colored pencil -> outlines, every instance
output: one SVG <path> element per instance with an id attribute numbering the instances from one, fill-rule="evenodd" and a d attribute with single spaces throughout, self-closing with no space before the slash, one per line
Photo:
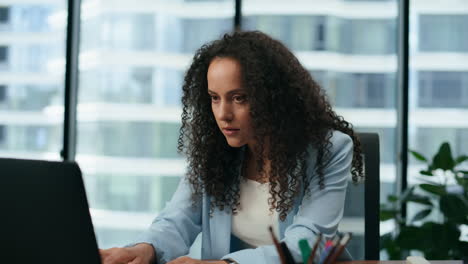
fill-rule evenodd
<path id="1" fill-rule="evenodd" d="M 274 244 L 278 252 L 279 257 L 282 264 L 289 264 L 286 262 L 286 258 L 279 242 L 275 236 L 273 230 L 274 229 L 270 226 L 269 225 L 269 230 Z"/>
<path id="2" fill-rule="evenodd" d="M 340 255 L 343 251 L 346 246 L 352 237 L 352 234 L 350 233 L 346 233 L 341 239 L 338 244 L 332 255 L 325 264 L 328 263 L 334 263 L 335 261 Z"/>
<path id="3" fill-rule="evenodd" d="M 285 257 L 287 264 L 295 264 L 295 261 L 290 251 L 287 246 L 287 245 L 284 241 L 280 243 L 282 249 L 285 255 Z"/>
<path id="4" fill-rule="evenodd" d="M 298 243 L 299 247 L 301 251 L 301 255 L 303 260 L 303 263 L 306 264 L 309 256 L 311 252 L 311 249 L 309 245 L 307 240 L 305 239 L 301 239 Z"/>
<path id="5" fill-rule="evenodd" d="M 334 252 L 340 240 L 340 237 L 337 235 L 332 239 L 331 244 L 329 248 L 326 253 L 327 254 L 322 255 L 321 259 L 320 264 L 325 264 L 327 261 L 331 256 Z"/>
<path id="6" fill-rule="evenodd" d="M 314 258 L 319 245 L 322 238 L 322 234 L 320 232 L 317 237 L 317 239 L 313 247 L 311 254 L 310 253 L 309 257 L 307 261 L 307 264 L 313 264 Z"/>

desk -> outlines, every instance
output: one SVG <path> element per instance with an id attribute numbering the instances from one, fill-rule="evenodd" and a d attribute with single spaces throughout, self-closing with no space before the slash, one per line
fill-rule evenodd
<path id="1" fill-rule="evenodd" d="M 351 261 L 337 262 L 337 264 L 406 264 L 406 261 L 404 260 L 400 261 Z M 427 260 L 432 264 L 463 264 L 463 261 L 461 260 L 433 260 L 435 261 Z"/>

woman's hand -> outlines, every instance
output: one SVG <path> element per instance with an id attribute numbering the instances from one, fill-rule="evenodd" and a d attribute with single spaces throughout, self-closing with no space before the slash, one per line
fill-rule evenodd
<path id="1" fill-rule="evenodd" d="M 153 246 L 145 243 L 141 243 L 136 245 L 132 247 L 120 248 L 100 249 L 101 260 L 102 264 L 149 264 L 153 262 L 155 258 L 155 252 Z"/>
<path id="2" fill-rule="evenodd" d="M 181 257 L 180 257 L 169 262 L 166 264 L 226 264 L 226 262 L 222 260 L 201 260 L 195 259 L 185 256 Z"/>

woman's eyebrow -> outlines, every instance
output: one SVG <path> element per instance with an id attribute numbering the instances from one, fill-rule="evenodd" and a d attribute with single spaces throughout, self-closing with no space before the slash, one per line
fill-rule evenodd
<path id="1" fill-rule="evenodd" d="M 239 89 L 235 89 L 227 92 L 227 95 L 230 95 L 236 93 L 245 93 L 245 89 L 241 88 L 237 88 Z M 213 94 L 217 94 L 217 93 L 211 90 L 208 90 L 208 93 Z"/>

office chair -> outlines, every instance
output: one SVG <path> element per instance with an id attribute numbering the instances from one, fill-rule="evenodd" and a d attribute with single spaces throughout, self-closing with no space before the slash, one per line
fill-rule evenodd
<path id="1" fill-rule="evenodd" d="M 379 138 L 377 133 L 357 133 L 357 135 L 360 140 L 362 150 L 364 154 L 364 172 L 365 176 L 364 187 L 364 198 L 365 202 L 364 206 L 365 224 L 364 233 L 365 243 L 364 252 L 366 260 L 379 260 L 380 251 L 379 247 L 380 235 L 379 221 L 380 201 L 380 163 Z"/>
<path id="2" fill-rule="evenodd" d="M 350 182 L 348 185 L 343 218 L 339 228 L 343 232 L 352 232 L 354 235 L 347 247 L 349 251 L 355 260 L 379 260 L 379 198 L 380 194 L 379 187 L 379 139 L 377 134 L 373 133 L 356 133 L 361 143 L 361 147 L 363 154 L 363 165 L 365 180 L 356 184 Z"/>

